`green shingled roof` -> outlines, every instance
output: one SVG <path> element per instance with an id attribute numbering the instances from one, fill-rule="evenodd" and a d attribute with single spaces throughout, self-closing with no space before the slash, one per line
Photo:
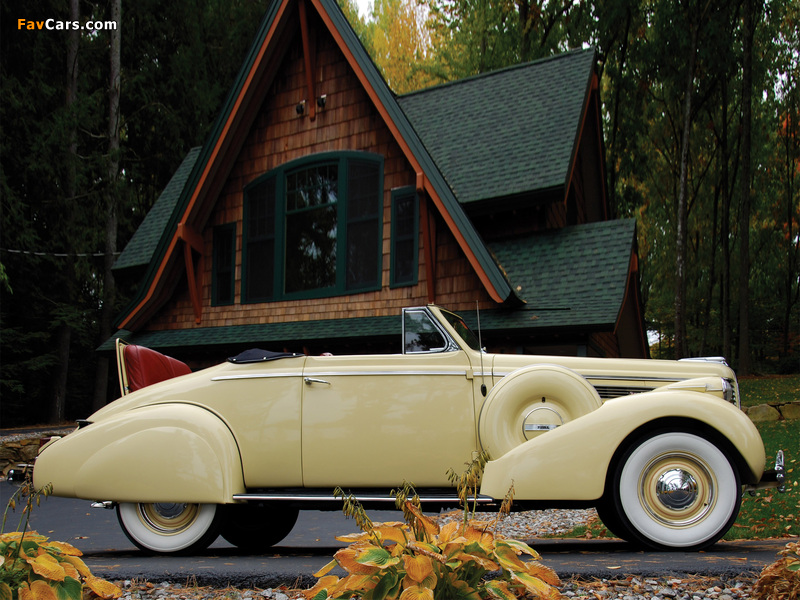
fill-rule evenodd
<path id="1" fill-rule="evenodd" d="M 164 233 L 165 224 L 169 222 L 170 218 L 181 196 L 182 191 L 200 153 L 201 148 L 197 147 L 190 150 L 148 213 L 115 263 L 113 269 L 118 270 L 133 267 L 147 266 L 150 262 L 161 238 Z"/>
<path id="2" fill-rule="evenodd" d="M 494 328 L 593 327 L 615 325 L 622 307 L 627 287 L 631 257 L 635 249 L 635 219 L 623 219 L 567 227 L 558 231 L 538 234 L 492 243 L 491 248 L 517 292 L 527 303 L 523 310 L 504 312 L 504 324 L 487 322 L 487 326 Z"/>
<path id="3" fill-rule="evenodd" d="M 586 96 L 593 72 L 595 57 L 593 50 L 581 50 L 440 86 L 400 97 L 398 101 L 461 204 L 494 198 L 564 187 L 568 179 L 574 148 L 580 130 Z"/>

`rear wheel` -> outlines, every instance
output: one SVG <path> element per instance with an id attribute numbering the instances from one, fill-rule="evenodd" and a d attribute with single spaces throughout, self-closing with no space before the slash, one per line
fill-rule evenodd
<path id="1" fill-rule="evenodd" d="M 611 500 L 619 518 L 619 536 L 629 532 L 631 540 L 655 549 L 699 549 L 717 542 L 733 524 L 741 504 L 741 487 L 738 471 L 722 450 L 710 441 L 693 433 L 668 431 L 645 437 L 632 445 L 617 464 L 611 487 Z"/>
<path id="2" fill-rule="evenodd" d="M 165 553 L 178 553 L 187 554 L 207 548 L 218 537 L 220 521 L 217 504 L 165 503 L 122 503 L 117 506 L 118 520 L 127 537 L 139 548 L 148 552 Z"/>
<path id="3" fill-rule="evenodd" d="M 241 549 L 249 551 L 255 551 L 275 545 L 286 537 L 292 530 L 297 520 L 299 511 L 293 508 L 267 503 L 253 503 L 238 505 L 225 505 L 221 507 L 222 512 L 221 535 L 225 540 Z"/>

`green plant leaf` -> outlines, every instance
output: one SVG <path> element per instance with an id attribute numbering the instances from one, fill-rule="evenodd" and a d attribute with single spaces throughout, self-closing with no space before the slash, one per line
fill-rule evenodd
<path id="1" fill-rule="evenodd" d="M 54 583 L 51 583 L 51 587 L 55 590 L 58 600 L 81 600 L 82 598 L 83 587 L 80 581 L 78 581 L 71 577 L 65 577 L 65 580 Z"/>
<path id="2" fill-rule="evenodd" d="M 508 583 L 504 581 L 493 580 L 487 582 L 484 587 L 493 597 L 499 600 L 516 600 L 516 595 L 508 588 Z"/>
<path id="3" fill-rule="evenodd" d="M 372 597 L 373 600 L 386 600 L 387 598 L 391 598 L 391 591 L 398 588 L 400 578 L 396 572 L 390 571 L 385 574 L 379 581 L 373 590 Z"/>
<path id="4" fill-rule="evenodd" d="M 359 551 L 356 556 L 355 561 L 362 565 L 378 567 L 382 569 L 400 563 L 400 557 L 392 557 L 390 553 L 381 547 L 369 546 Z"/>

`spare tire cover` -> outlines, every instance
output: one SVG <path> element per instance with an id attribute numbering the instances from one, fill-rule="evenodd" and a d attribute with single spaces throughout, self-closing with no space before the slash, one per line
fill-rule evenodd
<path id="1" fill-rule="evenodd" d="M 492 459 L 496 459 L 522 443 L 599 408 L 602 402 L 596 390 L 588 381 L 576 372 L 558 365 L 535 365 L 517 370 L 507 376 L 491 390 L 481 410 L 479 421 L 479 443 Z"/>

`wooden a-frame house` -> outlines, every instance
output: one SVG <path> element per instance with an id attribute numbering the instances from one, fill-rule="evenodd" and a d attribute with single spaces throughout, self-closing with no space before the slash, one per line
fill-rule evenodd
<path id="1" fill-rule="evenodd" d="M 118 318 L 116 337 L 161 350 L 194 364 L 220 360 L 244 347 L 342 353 L 400 351 L 400 307 L 436 303 L 462 313 L 472 323 L 479 305 L 484 344 L 494 351 L 637 357 L 648 356 L 639 292 L 635 222 L 609 219 L 594 51 L 580 50 L 402 96 L 393 95 L 334 0 L 274 0 L 205 145 L 191 150 L 115 264 L 116 276 L 139 280 L 136 296 Z"/>

